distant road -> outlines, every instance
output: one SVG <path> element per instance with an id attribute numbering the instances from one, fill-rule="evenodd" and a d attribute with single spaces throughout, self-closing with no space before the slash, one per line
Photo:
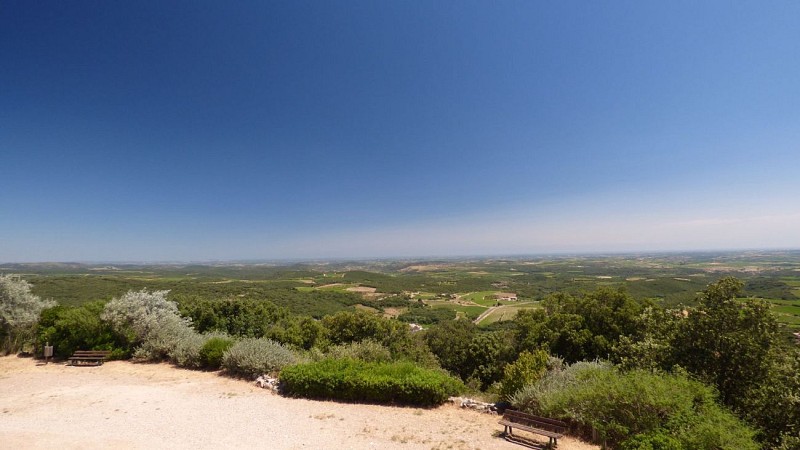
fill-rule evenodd
<path id="1" fill-rule="evenodd" d="M 478 324 L 490 314 L 494 311 L 500 309 L 504 307 L 503 305 L 499 306 L 496 306 L 490 307 L 485 311 L 478 316 L 473 322 L 473 323 L 477 325 Z"/>

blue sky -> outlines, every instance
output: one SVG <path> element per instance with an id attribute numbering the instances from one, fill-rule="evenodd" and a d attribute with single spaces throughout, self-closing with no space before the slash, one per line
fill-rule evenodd
<path id="1" fill-rule="evenodd" d="M 0 13 L 0 261 L 138 261 L 411 256 L 800 247 L 800 2 L 743 2 L 446 2 L 348 2 L 204 2 L 6 1 Z"/>

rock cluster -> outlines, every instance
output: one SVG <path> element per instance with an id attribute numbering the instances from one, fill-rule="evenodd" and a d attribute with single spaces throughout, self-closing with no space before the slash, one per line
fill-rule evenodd
<path id="1" fill-rule="evenodd" d="M 277 378 L 273 378 L 267 375 L 261 375 L 255 380 L 255 384 L 259 387 L 264 389 L 268 389 L 276 393 L 278 392 L 279 388 L 279 381 Z"/>
<path id="2" fill-rule="evenodd" d="M 473 399 L 461 397 L 452 397 L 448 400 L 452 403 L 458 405 L 462 408 L 467 408 L 475 410 L 481 412 L 495 415 L 498 414 L 498 408 L 496 404 L 492 403 L 487 403 L 478 401 Z"/>

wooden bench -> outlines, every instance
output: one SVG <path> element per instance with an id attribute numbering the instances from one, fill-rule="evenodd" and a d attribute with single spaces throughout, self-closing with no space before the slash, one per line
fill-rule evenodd
<path id="1" fill-rule="evenodd" d="M 111 351 L 101 350 L 77 350 L 68 360 L 68 365 L 91 365 L 95 366 L 102 365 L 105 360 L 111 355 Z"/>
<path id="2" fill-rule="evenodd" d="M 541 417 L 513 410 L 506 410 L 502 419 L 498 422 L 505 427 L 503 435 L 507 440 L 525 445 L 528 444 L 513 433 L 513 428 L 515 428 L 529 432 L 546 436 L 549 438 L 549 448 L 556 448 L 558 439 L 563 437 L 567 427 L 566 423 L 553 419 Z"/>

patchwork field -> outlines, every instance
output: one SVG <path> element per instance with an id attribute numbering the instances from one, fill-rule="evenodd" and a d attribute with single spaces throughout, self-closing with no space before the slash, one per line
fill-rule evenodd
<path id="1" fill-rule="evenodd" d="M 66 305 L 76 305 L 98 300 L 106 301 L 131 289 L 170 290 L 170 297 L 179 302 L 184 298 L 245 298 L 267 300 L 294 313 L 320 317 L 345 309 L 364 308 L 385 313 L 387 307 L 398 317 L 413 307 L 415 316 L 439 317 L 426 309 L 448 309 L 458 316 L 473 320 L 499 303 L 503 307 L 485 316 L 482 325 L 512 319 L 518 309 L 537 306 L 537 302 L 556 292 L 575 294 L 591 291 L 601 286 L 624 289 L 637 299 L 650 299 L 662 305 L 692 304 L 705 286 L 725 276 L 736 276 L 745 282 L 744 296 L 769 299 L 777 318 L 791 330 L 800 330 L 800 251 L 753 252 L 527 257 L 408 261 L 397 260 L 308 263 L 285 265 L 274 263 L 255 263 L 204 265 L 145 265 L 13 264 L 0 265 L 0 272 L 21 274 L 34 285 L 34 293 Z M 494 293 L 509 292 L 517 295 L 519 302 L 495 300 Z"/>

